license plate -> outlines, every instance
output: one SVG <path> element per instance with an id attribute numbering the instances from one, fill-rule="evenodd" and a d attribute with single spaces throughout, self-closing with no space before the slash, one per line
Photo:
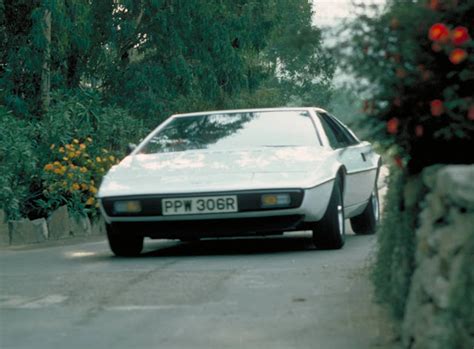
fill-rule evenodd
<path id="1" fill-rule="evenodd" d="M 198 214 L 220 213 L 233 212 L 238 212 L 237 196 L 221 196 L 199 197 L 178 198 L 162 199 L 162 215 L 175 215 Z"/>

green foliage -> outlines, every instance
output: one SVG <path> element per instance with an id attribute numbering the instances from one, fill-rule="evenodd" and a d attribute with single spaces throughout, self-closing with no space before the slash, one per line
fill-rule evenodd
<path id="1" fill-rule="evenodd" d="M 7 216 L 13 219 L 17 219 L 23 216 L 27 210 L 26 203 L 35 199 L 37 192 L 33 189 L 38 182 L 38 165 L 40 161 L 40 155 L 36 150 L 37 141 L 34 137 L 34 129 L 31 123 L 16 118 L 12 113 L 7 111 L 3 106 L 0 107 L 0 205 L 6 212 Z"/>
<path id="2" fill-rule="evenodd" d="M 388 148 L 396 144 L 411 173 L 417 173 L 423 168 L 435 163 L 472 163 L 474 159 L 473 153 L 464 151 L 474 137 L 474 100 L 472 94 L 474 90 L 474 25 L 472 21 L 474 14 L 474 3 L 470 1 L 441 1 L 437 2 L 392 0 L 388 2 L 386 8 L 375 14 L 365 12 L 352 23 L 346 26 L 342 35 L 349 40 L 340 53 L 344 57 L 345 65 L 358 79 L 359 86 L 365 94 L 370 96 L 364 105 L 365 121 L 372 133 L 372 137 Z M 430 29 L 436 23 L 446 25 L 448 32 L 443 39 L 430 38 Z M 464 28 L 471 35 L 464 41 L 454 40 L 456 27 Z M 465 56 L 453 58 L 453 52 L 464 52 Z"/>
<path id="3" fill-rule="evenodd" d="M 102 177 L 115 159 L 123 157 L 126 153 L 128 142 L 136 142 L 147 133 L 141 122 L 133 118 L 123 109 L 104 105 L 98 93 L 80 90 L 72 92 L 55 94 L 51 108 L 41 121 L 31 122 L 18 119 L 3 107 L 0 108 L 1 123 L 0 152 L 1 185 L 0 201 L 11 219 L 27 216 L 32 218 L 43 216 L 60 205 L 67 204 L 73 212 L 94 214 L 98 213 L 93 205 L 84 205 L 90 197 L 78 190 L 69 190 L 74 183 L 81 185 L 87 183 L 89 190 L 92 179 L 94 188 L 98 187 Z M 59 157 L 58 148 L 75 144 L 74 139 L 83 141 L 94 136 L 94 142 L 87 145 L 87 153 L 92 162 L 86 164 L 82 162 L 88 160 L 81 157 L 81 161 L 63 160 L 63 156 Z M 60 177 L 53 171 L 44 171 L 46 165 L 56 162 L 66 169 Z M 80 172 L 83 166 L 87 172 Z M 74 175 L 70 178 L 66 177 L 70 173 Z M 96 164 L 99 156 L 100 166 Z M 114 160 L 109 160 L 112 155 Z"/>
<path id="4" fill-rule="evenodd" d="M 88 137 L 82 140 L 73 139 L 71 143 L 60 145 L 52 144 L 50 147 L 50 160 L 43 168 L 41 175 L 43 190 L 43 198 L 35 202 L 39 207 L 47 213 L 56 209 L 62 205 L 68 205 L 73 213 L 81 214 L 88 213 L 92 215 L 98 215 L 97 204 L 94 196 L 98 192 L 97 185 L 101 180 L 103 176 L 114 164 L 118 163 L 117 157 L 107 149 L 103 148 L 97 148 L 93 142 L 92 138 Z"/>
<path id="5" fill-rule="evenodd" d="M 416 241 L 415 234 L 415 224 L 418 211 L 408 209 L 404 204 L 403 191 L 399 188 L 403 188 L 406 183 L 406 178 L 399 169 L 393 168 L 389 177 L 388 190 L 385 200 L 385 205 L 380 228 L 377 232 L 378 236 L 377 262 L 372 273 L 374 283 L 376 287 L 376 297 L 380 301 L 388 304 L 395 317 L 400 320 L 403 318 L 406 303 L 411 282 L 411 278 L 414 270 Z"/>

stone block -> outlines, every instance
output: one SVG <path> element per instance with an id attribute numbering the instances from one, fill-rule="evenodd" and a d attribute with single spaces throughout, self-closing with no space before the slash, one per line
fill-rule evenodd
<path id="1" fill-rule="evenodd" d="M 67 208 L 67 206 L 61 206 L 51 214 L 47 221 L 48 222 L 49 238 L 54 240 L 66 238 L 70 237 L 71 233 L 71 222 Z"/>
<path id="2" fill-rule="evenodd" d="M 44 218 L 42 218 L 31 221 L 27 219 L 23 219 L 18 221 L 9 221 L 11 244 L 14 245 L 29 244 L 34 243 L 38 243 L 46 240 L 48 236 L 48 231 L 46 221 Z"/>
<path id="3" fill-rule="evenodd" d="M 10 245 L 10 236 L 9 227 L 7 223 L 6 222 L 6 215 L 3 209 L 0 209 L 0 246 L 6 246 Z"/>
<path id="4" fill-rule="evenodd" d="M 451 203 L 463 208 L 474 211 L 474 165 L 457 165 L 455 166 L 448 166 L 439 171 L 436 182 L 438 191 L 443 197 L 447 197 Z"/>
<path id="5" fill-rule="evenodd" d="M 80 217 L 73 217 L 70 219 L 71 227 L 71 231 L 73 236 L 85 236 L 90 235 L 92 234 L 92 230 L 91 223 L 88 217 L 86 216 L 82 216 Z"/>

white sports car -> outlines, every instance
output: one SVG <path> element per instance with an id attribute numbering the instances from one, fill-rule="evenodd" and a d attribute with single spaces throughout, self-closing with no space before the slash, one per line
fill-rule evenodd
<path id="1" fill-rule="evenodd" d="M 104 178 L 98 194 L 102 213 L 105 219 L 109 243 L 112 251 L 119 256 L 138 255 L 142 250 L 144 237 L 189 240 L 214 237 L 281 234 L 286 231 L 312 230 L 314 243 L 318 248 L 337 249 L 343 246 L 345 238 L 344 218 L 350 218 L 353 231 L 358 234 L 373 234 L 379 217 L 379 203 L 376 183 L 381 164 L 381 157 L 375 153 L 368 142 L 362 142 L 341 122 L 324 110 L 317 108 L 279 108 L 218 111 L 173 115 L 154 130 L 124 159 L 110 170 Z"/>

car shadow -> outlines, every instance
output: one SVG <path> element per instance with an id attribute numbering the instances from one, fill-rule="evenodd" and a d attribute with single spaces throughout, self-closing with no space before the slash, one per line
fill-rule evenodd
<path id="1" fill-rule="evenodd" d="M 156 257 L 198 256 L 235 255 L 258 254 L 270 254 L 300 251 L 311 251 L 316 249 L 309 235 L 287 236 L 270 237 L 233 238 L 219 239 L 208 239 L 192 242 L 177 242 L 170 244 L 164 244 L 160 242 L 147 241 L 145 245 L 145 251 L 139 256 L 143 258 Z"/>

